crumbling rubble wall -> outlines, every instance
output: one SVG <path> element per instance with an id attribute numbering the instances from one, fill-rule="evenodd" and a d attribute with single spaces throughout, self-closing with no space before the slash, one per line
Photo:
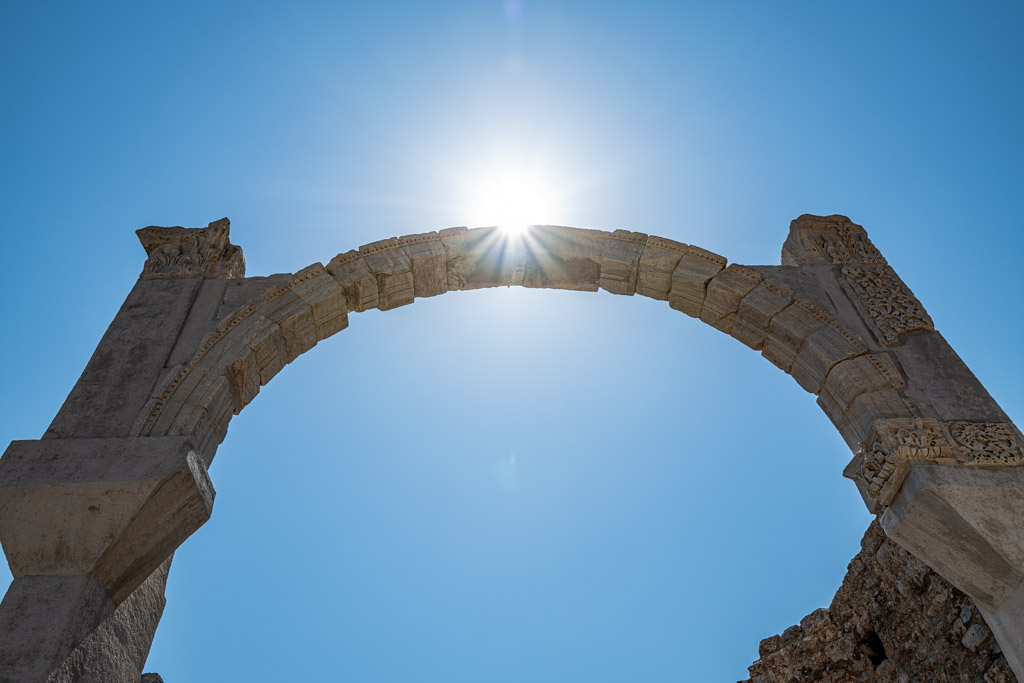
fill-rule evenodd
<path id="1" fill-rule="evenodd" d="M 783 683 L 803 681 L 865 682 L 930 682 L 1011 683 L 1017 680 L 976 606 L 970 598 L 888 538 L 874 521 L 861 541 L 861 550 L 852 560 L 847 574 L 829 607 L 815 610 L 799 623 L 760 642 L 760 658 L 749 667 L 751 683 Z"/>

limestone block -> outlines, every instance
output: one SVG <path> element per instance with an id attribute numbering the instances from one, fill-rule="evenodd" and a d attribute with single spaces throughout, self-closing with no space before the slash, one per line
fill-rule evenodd
<path id="1" fill-rule="evenodd" d="M 819 403 L 829 403 L 828 412 L 843 415 L 849 408 L 855 398 L 864 392 L 890 388 L 897 389 L 904 385 L 901 376 L 888 359 L 886 354 L 871 355 L 865 354 L 840 362 L 831 369 L 822 387 Z"/>
<path id="2" fill-rule="evenodd" d="M 836 322 L 811 331 L 804 340 L 793 363 L 790 373 L 802 388 L 811 393 L 819 393 L 821 386 L 828 374 L 835 365 L 842 361 L 864 353 L 867 348 L 862 344 L 857 343 L 852 334 L 843 330 Z"/>
<path id="3" fill-rule="evenodd" d="M 615 230 L 606 242 L 600 261 L 600 276 L 599 287 L 614 294 L 631 295 L 635 293 L 640 260 L 648 238 L 646 234 L 621 230 Z"/>
<path id="4" fill-rule="evenodd" d="M 13 441 L 0 461 L 0 537 L 13 575 L 20 576 L 92 574 L 117 605 L 168 557 L 174 549 L 209 518 L 214 498 L 214 489 L 190 439 L 182 437 L 148 437 L 140 438 Z"/>
<path id="5" fill-rule="evenodd" d="M 969 595 L 989 612 L 994 612 L 1019 589 L 1024 581 L 1024 531 L 1019 522 L 1024 516 L 1024 468 L 978 468 L 952 467 L 917 461 L 911 463 L 909 472 L 899 493 L 880 518 L 887 535 Z"/>
<path id="6" fill-rule="evenodd" d="M 980 421 L 998 421 L 1007 419 L 1005 414 L 981 383 L 940 333 L 920 331 L 902 335 L 900 344 L 892 348 L 892 353 L 907 374 L 906 396 L 931 408 L 940 419 L 966 419 Z"/>
<path id="7" fill-rule="evenodd" d="M 840 414 L 836 410 L 835 405 L 819 396 L 817 403 L 837 428 L 852 451 L 858 451 L 863 443 L 868 440 L 871 428 L 875 421 L 896 418 L 910 418 L 916 415 L 896 389 L 887 389 L 863 392 L 853 399 L 849 408 Z"/>
<path id="8" fill-rule="evenodd" d="M 464 277 L 467 271 L 472 269 L 470 262 L 472 246 L 476 239 L 471 239 L 468 228 L 464 227 L 454 227 L 440 230 L 438 234 L 446 253 L 446 268 L 449 291 L 464 289 Z M 480 232 L 474 231 L 475 236 Z"/>
<path id="9" fill-rule="evenodd" d="M 287 287 L 292 278 L 292 274 L 284 273 L 267 276 L 256 276 L 235 280 L 221 281 L 222 291 L 223 292 L 216 316 L 219 320 L 251 302 L 259 300 L 264 293 Z"/>
<path id="10" fill-rule="evenodd" d="M 201 284 L 186 318 L 178 334 L 166 365 L 177 365 L 187 363 L 193 358 L 199 346 L 207 334 L 215 329 L 222 316 L 217 315 L 223 310 L 223 299 L 229 282 L 240 282 L 236 280 L 228 281 L 212 279 L 204 279 Z M 242 307 L 244 302 L 224 312 L 228 313 Z"/>
<path id="11" fill-rule="evenodd" d="M 379 297 L 379 290 L 377 278 L 373 274 L 359 251 L 352 250 L 336 256 L 326 266 L 328 271 L 338 282 L 345 293 L 347 301 L 354 311 L 361 312 L 378 307 Z"/>
<path id="12" fill-rule="evenodd" d="M 414 292 L 416 297 L 429 297 L 448 292 L 447 253 L 437 232 L 425 233 L 427 234 L 409 235 L 398 239 L 411 263 L 414 285 Z"/>
<path id="13" fill-rule="evenodd" d="M 762 355 L 785 372 L 789 373 L 805 338 L 809 334 L 823 325 L 822 320 L 810 313 L 799 298 L 793 304 L 781 310 L 771 319 L 762 350 Z"/>
<path id="14" fill-rule="evenodd" d="M 266 385 L 287 363 L 288 352 L 285 341 L 280 329 L 276 324 L 262 332 L 259 336 L 249 343 L 255 359 L 261 385 Z"/>
<path id="15" fill-rule="evenodd" d="M 214 426 L 208 410 L 202 407 L 186 404 L 180 410 L 166 433 L 169 436 L 183 436 L 188 437 L 195 443 L 196 452 L 208 469 L 211 464 L 217 448 L 223 440 L 223 435 Z"/>
<path id="16" fill-rule="evenodd" d="M 311 305 L 290 289 L 285 289 L 272 293 L 260 303 L 259 310 L 268 320 L 267 329 L 275 325 L 279 328 L 287 350 L 285 365 L 316 345 L 319 339 Z M 254 334 L 253 339 L 258 338 Z"/>
<path id="17" fill-rule="evenodd" d="M 770 280 L 786 286 L 790 289 L 794 297 L 810 301 L 826 310 L 832 310 L 833 306 L 826 289 L 822 284 L 835 279 L 833 269 L 828 266 L 811 267 L 807 266 L 778 266 L 750 265 L 749 267 L 757 271 L 763 275 L 766 281 Z M 835 286 L 838 291 L 839 286 L 837 282 Z"/>
<path id="18" fill-rule="evenodd" d="M 605 249 L 609 236 L 606 232 L 554 226 L 531 226 L 526 236 L 520 240 L 526 252 L 526 257 L 522 285 L 531 288 L 548 288 L 583 291 L 597 291 L 601 272 L 601 256 Z M 509 246 L 513 246 L 517 240 L 513 240 Z"/>
<path id="19" fill-rule="evenodd" d="M 15 683 L 44 683 L 55 665 L 63 660 L 114 611 L 115 606 L 95 577 L 85 574 L 57 574 L 15 577 L 0 605 L 0 680 Z"/>
<path id="20" fill-rule="evenodd" d="M 683 312 L 692 317 L 699 317 L 706 295 L 707 285 L 726 265 L 726 259 L 703 249 L 687 245 L 684 254 L 673 271 L 669 296 L 670 307 Z"/>
<path id="21" fill-rule="evenodd" d="M 1024 584 L 1020 584 L 1015 591 L 995 609 L 989 609 L 983 604 L 979 604 L 979 609 L 985 621 L 991 629 L 1004 655 L 1018 679 L 1024 679 L 1024 629 L 1020 628 L 1024 621 Z"/>
<path id="22" fill-rule="evenodd" d="M 367 266 L 377 280 L 378 294 L 378 309 L 388 310 L 412 303 L 415 295 L 411 262 L 397 239 L 393 238 L 360 246 L 359 251 Z"/>
<path id="23" fill-rule="evenodd" d="M 316 340 L 322 340 L 347 327 L 348 302 L 343 289 L 331 275 L 318 263 L 296 274 L 289 287 L 310 307 L 316 331 Z"/>
<path id="24" fill-rule="evenodd" d="M 207 376 L 204 369 L 181 365 L 169 369 L 158 385 L 158 391 L 144 410 L 133 432 L 140 435 L 165 434 L 176 413 L 184 403 L 186 399 Z"/>
<path id="25" fill-rule="evenodd" d="M 147 279 L 137 282 L 97 347 L 83 373 L 48 429 L 46 435 L 54 437 L 93 437 L 128 436 L 140 411 L 149 399 L 155 382 L 162 372 L 201 283 L 201 278 Z"/>
<path id="26" fill-rule="evenodd" d="M 754 270 L 733 263 L 713 277 L 707 286 L 707 292 L 700 314 L 701 320 L 726 333 L 730 332 L 741 300 L 761 282 L 762 276 Z"/>
<path id="27" fill-rule="evenodd" d="M 264 329 L 271 327 L 274 323 L 260 314 L 261 306 L 258 302 L 253 302 L 236 311 L 228 318 L 221 322 L 216 329 L 204 338 L 195 355 L 189 362 L 190 366 L 199 367 L 206 371 L 220 372 L 226 364 L 247 348 L 249 341 L 261 334 Z"/>
<path id="28" fill-rule="evenodd" d="M 686 245 L 669 239 L 653 236 L 649 236 L 638 266 L 636 293 L 659 300 L 669 300 L 669 295 L 673 287 L 673 274 L 680 261 L 686 253 Z"/>
<path id="29" fill-rule="evenodd" d="M 773 280 L 765 279 L 741 300 L 736 315 L 731 332 L 732 336 L 754 350 L 761 350 L 770 325 L 771 317 L 792 303 L 794 296 L 788 287 Z"/>
<path id="30" fill-rule="evenodd" d="M 239 413 L 259 392 L 261 386 L 259 370 L 255 355 L 248 349 L 225 366 L 224 376 L 230 385 L 235 405 L 235 414 Z"/>
<path id="31" fill-rule="evenodd" d="M 447 253 L 448 290 L 467 290 L 503 286 L 520 285 L 524 282 L 528 252 L 526 239 L 509 240 L 507 235 L 496 227 L 470 229 L 452 228 L 440 231 L 439 236 Z"/>
<path id="32" fill-rule="evenodd" d="M 47 680 L 47 683 L 139 683 L 141 673 L 166 602 L 164 594 L 170 562 L 170 557 L 151 575 L 89 635 L 76 647 Z"/>

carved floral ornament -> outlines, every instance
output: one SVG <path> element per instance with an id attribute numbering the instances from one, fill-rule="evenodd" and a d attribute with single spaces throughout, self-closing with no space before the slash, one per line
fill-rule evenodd
<path id="1" fill-rule="evenodd" d="M 939 464 L 979 467 L 1014 466 L 1024 463 L 1024 445 L 1013 424 L 1002 422 L 972 422 L 962 421 L 946 422 L 925 418 L 899 418 L 876 421 L 867 439 L 844 471 L 845 476 L 855 481 L 866 496 L 870 512 L 877 513 L 892 502 L 906 478 L 912 461 L 927 461 Z"/>
<path id="2" fill-rule="evenodd" d="M 229 242 L 230 221 L 225 218 L 211 223 L 205 228 L 194 228 L 149 226 L 136 232 L 148 256 L 140 277 L 145 279 L 199 276 L 218 278 L 244 278 L 245 266 L 244 258 L 241 248 Z"/>
<path id="3" fill-rule="evenodd" d="M 886 264 L 885 259 L 869 239 L 864 228 L 854 223 L 844 216 L 819 217 L 805 216 L 798 220 L 805 221 L 801 229 L 803 245 L 807 249 L 820 254 L 833 264 Z"/>
<path id="4" fill-rule="evenodd" d="M 888 345 L 895 343 L 901 334 L 914 330 L 934 330 L 933 322 L 916 297 L 888 265 L 873 265 L 869 266 L 847 266 L 842 268 L 843 286 L 851 296 L 859 311 L 881 343 Z"/>

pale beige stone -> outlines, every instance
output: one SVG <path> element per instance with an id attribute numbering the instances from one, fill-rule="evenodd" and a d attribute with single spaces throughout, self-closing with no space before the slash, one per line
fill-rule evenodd
<path id="1" fill-rule="evenodd" d="M 789 372 L 804 341 L 808 334 L 823 325 L 822 321 L 794 303 L 781 310 L 771 319 L 762 350 L 762 355 L 785 372 Z"/>
<path id="2" fill-rule="evenodd" d="M 672 240 L 654 236 L 649 236 L 644 250 L 638 264 L 638 275 L 636 293 L 641 295 L 660 300 L 668 300 L 670 292 L 673 286 L 673 274 L 680 261 L 686 253 L 686 245 Z"/>
<path id="3" fill-rule="evenodd" d="M 699 317 L 705 300 L 708 284 L 726 265 L 726 259 L 710 252 L 687 245 L 684 254 L 678 261 L 672 274 L 669 301 L 670 307 L 683 312 L 692 317 Z"/>
<path id="4" fill-rule="evenodd" d="M 435 296 L 448 291 L 447 258 L 447 253 L 439 236 L 436 232 L 405 236 L 398 239 L 411 263 L 414 285 L 414 293 L 416 297 L 426 297 Z"/>
<path id="5" fill-rule="evenodd" d="M 377 279 L 371 271 L 362 255 L 359 251 L 352 250 L 336 256 L 325 266 L 328 271 L 339 283 L 346 295 L 347 300 L 353 311 L 360 312 L 377 308 L 379 300 L 379 289 Z"/>
<path id="6" fill-rule="evenodd" d="M 648 239 L 647 234 L 620 230 L 615 230 L 607 241 L 600 260 L 600 287 L 614 294 L 625 295 L 633 295 L 636 291 L 639 263 Z"/>
<path id="7" fill-rule="evenodd" d="M 773 316 L 792 303 L 793 295 L 789 287 L 775 281 L 765 279 L 741 299 L 730 334 L 735 338 L 754 350 L 762 349 Z"/>
<path id="8" fill-rule="evenodd" d="M 741 300 L 759 284 L 763 278 L 757 271 L 736 264 L 732 264 L 719 273 L 708 283 L 706 296 L 700 314 L 701 320 L 726 333 L 730 332 Z"/>

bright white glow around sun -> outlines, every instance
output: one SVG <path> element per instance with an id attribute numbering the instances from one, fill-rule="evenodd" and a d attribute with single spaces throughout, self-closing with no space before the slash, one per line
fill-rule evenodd
<path id="1" fill-rule="evenodd" d="M 488 168 L 475 177 L 468 180 L 466 191 L 466 219 L 469 226 L 498 226 L 510 235 L 522 234 L 529 225 L 547 224 L 555 221 L 555 213 L 558 208 L 552 180 L 545 175 L 542 169 L 506 165 Z"/>

